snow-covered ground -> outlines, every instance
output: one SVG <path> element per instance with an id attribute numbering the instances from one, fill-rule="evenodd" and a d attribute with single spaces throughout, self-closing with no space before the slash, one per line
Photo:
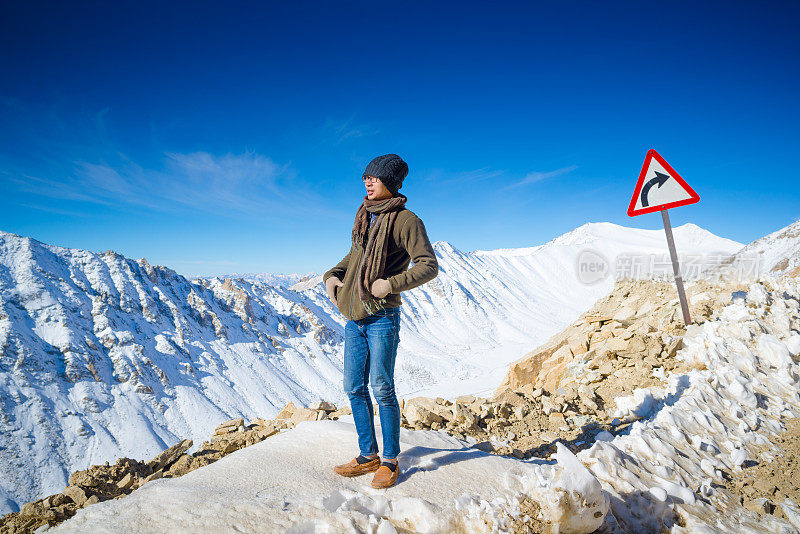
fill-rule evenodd
<path id="1" fill-rule="evenodd" d="M 769 515 L 760 517 L 732 502 L 727 502 L 717 488 L 723 483 L 722 471 L 735 472 L 746 460 L 758 458 L 758 446 L 767 445 L 771 436 L 783 429 L 782 420 L 800 416 L 800 365 L 791 358 L 800 352 L 800 287 L 796 279 L 770 285 L 754 284 L 724 309 L 717 320 L 689 327 L 678 357 L 697 368 L 685 375 L 673 376 L 665 390 L 642 390 L 618 401 L 620 417 L 636 414 L 644 418 L 623 435 L 601 434 L 595 444 L 575 456 L 560 444 L 553 461 L 521 460 L 484 454 L 441 432 L 402 430 L 400 462 L 403 469 L 398 484 L 386 490 L 372 490 L 369 475 L 347 480 L 331 473 L 332 464 L 348 461 L 356 447 L 354 426 L 344 421 L 307 422 L 180 478 L 155 480 L 124 499 L 108 501 L 86 508 L 51 532 L 215 532 L 276 530 L 290 532 L 396 532 L 393 523 L 420 532 L 505 532 L 509 518 L 519 513 L 516 503 L 523 495 L 535 499 L 542 507 L 543 519 L 553 522 L 560 532 L 588 533 L 603 525 L 606 532 L 656 532 L 668 527 L 673 532 L 793 532 L 792 524 Z M 760 458 L 769 460 L 769 450 Z"/>
<path id="2" fill-rule="evenodd" d="M 217 278 L 189 280 L 171 270 L 111 253 L 97 253 L 48 245 L 0 231 L 0 461 L 0 513 L 15 510 L 21 504 L 62 489 L 70 472 L 125 456 L 144 460 L 187 437 L 199 444 L 220 422 L 235 417 L 273 417 L 288 401 L 306 405 L 320 399 L 347 403 L 341 387 L 344 319 L 328 300 L 320 276 L 261 276 L 274 282 Z M 403 294 L 403 308 L 396 376 L 398 394 L 453 397 L 465 393 L 486 394 L 499 383 L 508 365 L 572 321 L 612 287 L 612 275 L 586 284 L 578 276 L 578 259 L 600 254 L 612 268 L 619 255 L 665 256 L 664 231 L 632 229 L 608 223 L 587 224 L 542 246 L 466 253 L 441 240 L 433 244 L 441 267 L 437 279 Z M 683 254 L 732 253 L 742 246 L 689 224 L 674 229 L 678 249 Z"/>

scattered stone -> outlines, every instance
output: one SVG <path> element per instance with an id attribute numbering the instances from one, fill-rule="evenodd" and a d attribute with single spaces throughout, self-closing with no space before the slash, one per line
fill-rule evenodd
<path id="1" fill-rule="evenodd" d="M 159 479 L 163 477 L 163 471 L 159 470 L 158 470 L 145 478 L 142 484 L 145 484 L 153 480 L 155 480 Z"/>
<path id="2" fill-rule="evenodd" d="M 422 397 L 416 397 L 406 401 L 403 414 L 406 418 L 410 425 L 431 426 L 432 429 L 434 424 L 442 425 L 445 421 L 449 412 L 451 416 L 452 410 L 438 405 L 433 399 Z"/>
<path id="3" fill-rule="evenodd" d="M 191 471 L 194 458 L 190 455 L 184 454 L 169 468 L 168 473 L 172 477 L 181 476 Z"/>
<path id="4" fill-rule="evenodd" d="M 260 430 L 256 431 L 256 436 L 261 440 L 265 439 L 280 432 L 277 429 L 270 425 Z"/>
<path id="5" fill-rule="evenodd" d="M 75 486 L 69 486 L 61 493 L 72 500 L 78 507 L 82 507 L 86 501 L 87 497 L 85 491 L 81 487 Z"/>
<path id="6" fill-rule="evenodd" d="M 290 418 L 290 421 L 295 424 L 304 421 L 317 421 L 317 411 L 315 410 L 303 407 L 301 407 L 296 409 Z"/>
<path id="7" fill-rule="evenodd" d="M 297 409 L 293 403 L 289 402 L 275 417 L 276 420 L 286 420 L 290 419 L 296 410 Z"/>
<path id="8" fill-rule="evenodd" d="M 169 466 L 174 462 L 190 448 L 192 447 L 193 441 L 189 439 L 186 439 L 162 452 L 150 461 L 149 463 L 153 471 L 159 471 Z"/>
<path id="9" fill-rule="evenodd" d="M 485 452 L 494 452 L 494 447 L 491 441 L 490 440 L 487 440 L 476 443 L 472 447 Z"/>
<path id="10" fill-rule="evenodd" d="M 220 435 L 234 432 L 239 431 L 244 428 L 244 418 L 237 418 L 225 422 L 219 425 L 215 430 L 215 435 Z"/>
<path id="11" fill-rule="evenodd" d="M 121 490 L 127 490 L 132 486 L 134 481 L 134 477 L 131 473 L 127 473 L 123 478 L 123 479 L 118 482 L 117 485 Z"/>
<path id="12" fill-rule="evenodd" d="M 332 412 L 336 411 L 336 406 L 330 402 L 324 401 L 319 401 L 310 407 L 311 409 L 316 410 L 321 410 L 327 412 Z"/>
<path id="13" fill-rule="evenodd" d="M 745 500 L 744 505 L 743 503 L 744 508 L 761 515 L 768 514 L 772 514 L 775 508 L 774 504 L 766 498 L 761 497 L 755 499 Z"/>

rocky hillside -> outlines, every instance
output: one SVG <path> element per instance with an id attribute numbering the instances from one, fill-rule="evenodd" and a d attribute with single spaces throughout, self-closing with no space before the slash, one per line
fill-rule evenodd
<path id="1" fill-rule="evenodd" d="M 415 432 L 442 431 L 461 440 L 465 447 L 526 462 L 553 459 L 559 443 L 578 454 L 612 496 L 608 515 L 602 522 L 606 531 L 643 532 L 680 524 L 724 525 L 728 514 L 744 526 L 742 531 L 790 525 L 791 502 L 773 501 L 758 493 L 744 494 L 745 483 L 725 490 L 721 484 L 765 456 L 765 446 L 784 422 L 800 415 L 800 399 L 776 383 L 797 384 L 800 355 L 800 290 L 796 280 L 737 286 L 703 281 L 687 285 L 694 324 L 687 329 L 680 321 L 673 284 L 654 281 L 624 281 L 560 333 L 510 367 L 505 380 L 490 398 L 463 395 L 455 399 L 417 397 L 402 401 L 402 427 Z M 46 523 L 53 525 L 98 502 L 122 497 L 158 478 L 174 478 L 290 429 L 300 422 L 348 418 L 349 410 L 323 401 L 308 408 L 288 404 L 273 420 L 232 420 L 222 424 L 195 453 L 187 454 L 191 442 L 182 442 L 146 463 L 126 459 L 74 473 L 63 492 L 25 505 L 20 512 L 3 517 L 3 528 L 11 532 L 28 531 Z M 507 515 L 504 524 L 507 532 L 544 532 L 564 521 L 539 493 L 532 491 L 518 495 L 520 513 Z M 763 381 L 728 382 L 731 363 L 749 374 L 762 372 Z M 748 388 L 762 392 L 763 405 L 746 412 L 733 408 L 748 400 Z M 632 498 L 631 492 L 643 484 L 647 491 Z M 759 355 L 745 364 L 748 349 Z"/>
<path id="2" fill-rule="evenodd" d="M 303 406 L 324 399 L 341 404 L 346 401 L 340 385 L 344 319 L 328 301 L 318 275 L 311 277 L 273 276 L 276 286 L 256 279 L 186 279 L 170 269 L 110 252 L 96 253 L 47 245 L 35 240 L 0 232 L 0 425 L 0 512 L 15 510 L 24 503 L 62 488 L 71 472 L 126 456 L 141 461 L 186 438 L 201 442 L 220 422 L 238 417 L 274 417 L 289 401 Z M 569 323 L 611 287 L 611 277 L 586 285 L 577 280 L 575 260 L 585 249 L 602 250 L 610 262 L 619 253 L 664 254 L 663 232 L 631 229 L 603 223 L 585 225 L 540 247 L 464 253 L 444 241 L 434 244 L 441 269 L 435 281 L 405 293 L 396 379 L 400 395 L 419 395 L 428 389 L 451 399 L 464 392 L 487 394 L 497 385 L 507 364 Z M 679 248 L 688 253 L 713 250 L 733 252 L 740 246 L 689 224 L 675 229 Z"/>

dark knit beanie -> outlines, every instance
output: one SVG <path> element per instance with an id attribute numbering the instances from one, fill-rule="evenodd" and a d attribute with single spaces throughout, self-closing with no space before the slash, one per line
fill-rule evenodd
<path id="1" fill-rule="evenodd" d="M 378 177 L 385 186 L 391 191 L 394 196 L 402 186 L 402 182 L 407 175 L 409 170 L 405 161 L 399 156 L 395 154 L 386 154 L 374 158 L 367 166 L 362 176 L 370 175 Z"/>

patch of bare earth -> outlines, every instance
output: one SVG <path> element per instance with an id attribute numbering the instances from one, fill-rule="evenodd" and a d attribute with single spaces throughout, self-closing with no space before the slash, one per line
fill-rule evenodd
<path id="1" fill-rule="evenodd" d="M 777 436 L 772 443 L 775 448 L 762 450 L 762 461 L 746 463 L 740 473 L 727 474 L 726 488 L 742 506 L 761 515 L 771 514 L 786 520 L 782 508 L 778 505 L 788 498 L 796 503 L 800 503 L 800 419 L 791 419 L 786 424 L 785 432 Z"/>

